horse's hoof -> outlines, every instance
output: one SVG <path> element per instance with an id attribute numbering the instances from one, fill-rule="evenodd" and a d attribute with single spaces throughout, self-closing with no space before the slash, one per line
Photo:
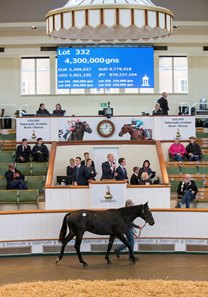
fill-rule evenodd
<path id="1" fill-rule="evenodd" d="M 84 262 L 82 262 L 83 266 L 86 267 L 88 266 L 88 263 Z"/>
<path id="2" fill-rule="evenodd" d="M 135 265 L 136 261 L 135 257 L 129 257 L 129 260 L 132 261 L 133 265 L 134 263 Z"/>
<path id="3" fill-rule="evenodd" d="M 111 260 L 107 260 L 107 264 L 112 264 L 112 261 Z"/>
<path id="4" fill-rule="evenodd" d="M 60 260 L 61 259 L 57 258 L 55 264 L 58 264 Z"/>

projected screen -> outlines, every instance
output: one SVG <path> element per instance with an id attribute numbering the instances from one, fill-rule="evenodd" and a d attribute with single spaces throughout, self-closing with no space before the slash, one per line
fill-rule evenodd
<path id="1" fill-rule="evenodd" d="M 58 89 L 95 88 L 154 88 L 154 51 L 152 47 L 100 47 L 98 48 L 58 48 L 57 53 L 57 84 Z"/>

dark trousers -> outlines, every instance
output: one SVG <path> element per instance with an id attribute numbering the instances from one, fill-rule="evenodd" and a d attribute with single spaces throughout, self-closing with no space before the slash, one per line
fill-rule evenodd
<path id="1" fill-rule="evenodd" d="M 128 228 L 128 230 L 126 234 L 126 237 L 131 247 L 133 255 L 134 253 L 134 233 L 133 228 Z M 123 250 L 127 248 L 125 244 L 124 243 L 120 245 L 121 246 L 118 246 L 117 250 L 119 254 L 122 250 Z"/>
<path id="2" fill-rule="evenodd" d="M 9 189 L 28 189 L 27 185 L 25 183 L 22 179 L 18 179 L 11 181 L 9 185 Z"/>
<path id="3" fill-rule="evenodd" d="M 35 154 L 33 158 L 35 162 L 36 161 L 39 162 L 43 162 L 47 161 L 47 156 L 45 155 L 39 154 Z"/>

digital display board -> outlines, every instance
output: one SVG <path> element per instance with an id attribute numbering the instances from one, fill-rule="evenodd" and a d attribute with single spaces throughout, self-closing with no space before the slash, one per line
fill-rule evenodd
<path id="1" fill-rule="evenodd" d="M 154 88 L 154 52 L 153 47 L 91 47 L 87 48 L 57 48 L 57 85 L 58 89 L 95 88 Z"/>

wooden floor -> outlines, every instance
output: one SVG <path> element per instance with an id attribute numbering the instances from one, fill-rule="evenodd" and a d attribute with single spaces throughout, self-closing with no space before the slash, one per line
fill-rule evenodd
<path id="1" fill-rule="evenodd" d="M 88 262 L 89 266 L 83 267 L 79 264 L 76 256 L 65 256 L 59 264 L 55 265 L 56 256 L 15 257 L 4 258 L 0 258 L 0 285 L 8 283 L 13 283 L 29 281 L 37 281 L 77 279 L 93 280 L 104 279 L 108 280 L 123 279 L 159 279 L 182 280 L 204 281 L 208 281 L 208 255 L 178 254 L 139 254 L 139 260 L 135 265 L 128 261 L 128 255 L 122 255 L 120 259 L 117 259 L 113 254 L 111 258 L 114 264 L 110 265 L 107 265 L 103 255 L 85 255 L 84 259 Z"/>

